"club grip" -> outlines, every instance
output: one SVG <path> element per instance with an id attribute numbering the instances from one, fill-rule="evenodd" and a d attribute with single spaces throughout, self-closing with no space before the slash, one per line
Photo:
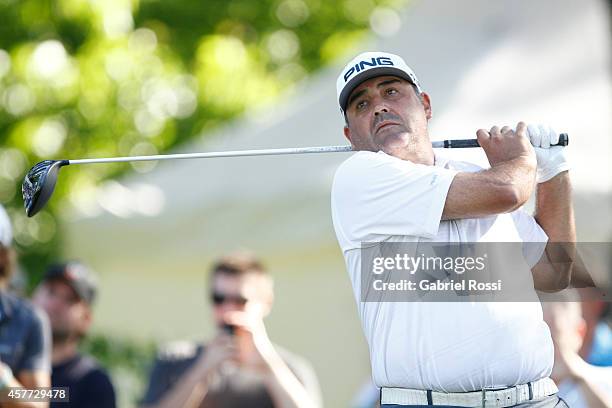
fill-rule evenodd
<path id="1" fill-rule="evenodd" d="M 480 147 L 479 143 L 478 143 L 477 139 L 458 139 L 454 140 L 444 140 L 443 148 L 469 148 Z M 567 133 L 560 133 L 558 143 L 552 146 L 567 146 L 569 143 L 569 137 Z"/>

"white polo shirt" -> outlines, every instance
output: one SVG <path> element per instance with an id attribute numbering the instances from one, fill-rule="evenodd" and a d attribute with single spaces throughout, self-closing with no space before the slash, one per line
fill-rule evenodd
<path id="1" fill-rule="evenodd" d="M 553 363 L 553 345 L 548 327 L 543 320 L 541 306 L 536 302 L 361 302 L 361 268 L 360 249 L 363 242 L 547 242 L 547 236 L 531 216 L 522 211 L 475 219 L 440 221 L 450 185 L 457 171 L 477 171 L 482 169 L 472 164 L 452 161 L 437 157 L 435 166 L 419 165 L 390 156 L 381 151 L 377 153 L 363 151 L 355 154 L 340 165 L 335 174 L 331 197 L 333 223 L 352 284 L 363 328 L 369 347 L 374 383 L 379 387 L 398 387 L 449 392 L 467 392 L 489 387 L 505 387 L 537 380 L 550 374 Z M 539 254 L 525 263 L 526 271 L 539 259 Z"/>

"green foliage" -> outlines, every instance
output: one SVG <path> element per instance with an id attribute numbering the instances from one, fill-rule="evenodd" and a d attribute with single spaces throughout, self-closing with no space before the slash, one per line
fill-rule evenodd
<path id="1" fill-rule="evenodd" d="M 398 8 L 403 0 L 352 0 L 334 1 L 312 0 L 176 0 L 0 0 L 0 191 L 0 202 L 8 208 L 14 223 L 15 237 L 26 271 L 37 274 L 61 249 L 60 215 L 91 215 L 100 210 L 99 199 L 103 182 L 129 170 L 150 171 L 155 164 L 145 163 L 87 166 L 63 171 L 53 198 L 46 209 L 32 219 L 25 218 L 20 191 L 21 182 L 29 167 L 43 159 L 152 154 L 165 152 L 248 110 L 260 109 L 270 105 L 280 93 L 345 52 L 366 34 L 373 11 Z"/>

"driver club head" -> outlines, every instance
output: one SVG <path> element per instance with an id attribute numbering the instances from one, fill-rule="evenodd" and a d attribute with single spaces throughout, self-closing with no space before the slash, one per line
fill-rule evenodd
<path id="1" fill-rule="evenodd" d="M 28 217 L 32 217 L 42 209 L 48 201 L 52 195 L 55 187 L 59 171 L 62 166 L 70 164 L 67 160 L 53 161 L 55 160 L 45 160 L 35 165 L 26 175 L 22 184 L 22 194 L 24 201 L 25 210 Z"/>

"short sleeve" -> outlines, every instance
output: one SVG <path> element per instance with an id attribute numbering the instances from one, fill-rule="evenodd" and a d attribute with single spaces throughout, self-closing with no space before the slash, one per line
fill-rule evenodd
<path id="1" fill-rule="evenodd" d="M 336 173 L 332 189 L 332 213 L 335 229 L 343 250 L 359 246 L 360 242 L 370 241 L 379 242 L 391 236 L 399 235 L 432 238 L 437 234 L 449 188 L 457 171 L 440 167 L 417 164 L 390 156 L 382 152 L 359 152 L 350 158 L 339 167 Z"/>
<path id="2" fill-rule="evenodd" d="M 45 314 L 40 310 L 33 307 L 31 315 L 31 326 L 25 341 L 23 356 L 19 369 L 21 370 L 34 372 L 39 371 L 50 373 L 51 349 L 51 343 L 50 328 L 48 320 Z"/>
<path id="3" fill-rule="evenodd" d="M 165 345 L 161 347 L 155 360 L 150 374 L 147 388 L 143 398 L 140 402 L 144 405 L 156 404 L 181 378 L 193 365 L 204 350 L 204 346 L 198 346 L 194 343 L 186 341 L 177 341 Z"/>
<path id="4" fill-rule="evenodd" d="M 546 247 L 546 243 L 548 242 L 548 237 L 546 233 L 536 221 L 534 217 L 530 215 L 521 209 L 519 209 L 511 213 L 514 223 L 523 244 L 523 255 L 529 266 L 532 268 L 538 263 L 542 256 Z"/>

